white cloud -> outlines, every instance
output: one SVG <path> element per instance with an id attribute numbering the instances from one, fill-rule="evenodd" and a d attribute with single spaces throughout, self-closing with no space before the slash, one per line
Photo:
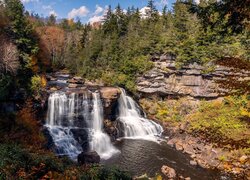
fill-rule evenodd
<path id="1" fill-rule="evenodd" d="M 43 4 L 42 9 L 47 10 L 51 10 L 54 9 L 50 6 L 52 5 L 44 5 Z"/>
<path id="2" fill-rule="evenodd" d="M 96 5 L 96 9 L 92 16 L 92 18 L 91 16 L 88 22 L 91 24 L 95 23 L 96 22 L 101 22 L 103 20 L 104 16 L 107 12 L 108 8 L 108 6 L 105 6 L 104 8 L 98 5 Z"/>
<path id="3" fill-rule="evenodd" d="M 97 4 L 96 7 L 96 11 L 95 9 L 94 15 L 97 15 L 103 12 L 104 10 L 104 8 L 103 8 Z"/>
<path id="4" fill-rule="evenodd" d="M 151 10 L 150 9 L 150 8 L 146 6 L 147 7 L 142 7 L 144 8 L 140 9 L 141 18 L 147 18 L 147 11 Z"/>
<path id="5" fill-rule="evenodd" d="M 39 2 L 39 0 L 21 0 L 22 3 L 26 3 L 35 2 Z"/>
<path id="6" fill-rule="evenodd" d="M 53 10 L 52 9 L 49 13 L 49 15 L 51 15 L 58 16 L 56 12 Z"/>
<path id="7" fill-rule="evenodd" d="M 82 6 L 78 9 L 75 9 L 75 8 L 71 10 L 68 14 L 68 18 L 71 19 L 78 17 L 84 17 L 88 15 L 89 11 L 86 6 Z"/>
<path id="8" fill-rule="evenodd" d="M 89 23 L 92 24 L 96 22 L 101 22 L 103 19 L 103 15 L 99 15 L 101 16 L 94 16 L 89 19 Z"/>

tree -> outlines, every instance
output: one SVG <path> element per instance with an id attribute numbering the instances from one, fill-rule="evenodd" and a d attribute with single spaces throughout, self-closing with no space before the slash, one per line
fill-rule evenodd
<path id="1" fill-rule="evenodd" d="M 24 7 L 20 1 L 21 0 L 5 0 L 4 2 L 4 6 L 6 14 L 9 20 L 9 22 L 5 27 L 5 32 L 7 36 L 13 40 L 12 42 L 16 45 L 19 52 L 19 63 L 20 65 L 18 71 L 18 76 L 15 80 L 16 89 L 21 88 L 23 88 L 27 90 L 29 89 L 29 85 L 30 79 L 33 75 L 34 73 L 32 68 L 36 61 L 36 57 L 35 57 L 38 51 L 37 39 L 36 37 L 32 26 L 25 15 Z"/>
<path id="2" fill-rule="evenodd" d="M 162 14 L 163 25 L 166 27 L 168 22 L 168 18 L 167 5 L 166 5 L 163 7 Z"/>
<path id="3" fill-rule="evenodd" d="M 16 75 L 17 71 L 19 67 L 19 54 L 16 46 L 12 43 L 5 37 L 4 36 L 0 36 L 0 74 L 6 74 L 10 73 L 12 75 Z"/>
<path id="4" fill-rule="evenodd" d="M 65 49 L 67 44 L 65 42 L 65 33 L 61 28 L 53 26 L 50 26 L 46 27 L 40 27 L 36 29 L 37 33 L 39 34 L 40 40 L 40 45 L 41 51 L 43 51 L 46 56 L 45 57 L 49 58 L 49 60 L 55 68 L 62 67 L 65 63 L 64 59 L 65 55 Z M 46 60 L 47 59 L 43 60 L 46 61 Z"/>
<path id="5" fill-rule="evenodd" d="M 81 47 L 84 48 L 86 47 L 89 40 L 89 35 L 91 30 L 91 26 L 88 24 L 84 25 L 84 26 L 82 30 L 82 34 L 80 40 Z"/>
<path id="6" fill-rule="evenodd" d="M 112 15 L 112 10 L 111 5 L 109 5 L 106 13 L 104 16 L 104 22 L 106 22 L 110 20 Z"/>
<path id="7" fill-rule="evenodd" d="M 51 14 L 48 19 L 47 25 L 50 26 L 54 26 L 56 23 L 56 16 L 53 14 Z"/>
<path id="8" fill-rule="evenodd" d="M 155 5 L 154 0 L 149 0 L 148 3 L 147 7 L 149 8 L 147 12 L 146 13 L 147 17 L 150 19 L 155 20 L 153 21 L 158 20 L 158 11 Z"/>

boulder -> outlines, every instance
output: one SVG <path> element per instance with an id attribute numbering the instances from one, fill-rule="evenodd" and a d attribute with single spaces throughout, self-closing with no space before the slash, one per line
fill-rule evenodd
<path id="1" fill-rule="evenodd" d="M 176 150 L 181 151 L 185 148 L 183 148 L 183 143 L 179 141 L 175 144 L 175 146 Z"/>
<path id="2" fill-rule="evenodd" d="M 78 155 L 78 162 L 80 165 L 87 164 L 93 164 L 100 163 L 100 157 L 96 151 L 90 151 L 88 152 L 82 152 L 82 153 Z"/>
<path id="3" fill-rule="evenodd" d="M 59 90 L 55 87 L 51 87 L 50 90 L 52 91 L 56 91 Z"/>
<path id="4" fill-rule="evenodd" d="M 67 82 L 71 84 L 77 84 L 77 81 L 73 79 L 69 79 Z"/>
<path id="5" fill-rule="evenodd" d="M 197 164 L 197 162 L 193 160 L 191 160 L 190 163 L 191 165 L 196 166 Z"/>
<path id="6" fill-rule="evenodd" d="M 104 114 L 106 119 L 116 120 L 116 117 L 114 117 L 116 113 L 115 112 L 116 108 L 118 104 L 118 100 L 120 96 L 121 92 L 122 91 L 118 88 L 112 87 L 102 87 L 100 90 L 100 94 L 104 104 L 104 110 L 105 114 Z"/>
<path id="7" fill-rule="evenodd" d="M 71 84 L 84 84 L 84 82 L 83 78 L 79 77 L 73 77 L 73 78 L 68 80 L 67 82 Z"/>
<path id="8" fill-rule="evenodd" d="M 78 76 L 76 76 L 72 78 L 75 80 L 78 81 L 83 81 L 83 78 Z"/>
<path id="9" fill-rule="evenodd" d="M 172 179 L 176 178 L 176 171 L 172 168 L 168 166 L 164 165 L 163 165 L 161 169 L 161 171 L 167 178 Z"/>
<path id="10" fill-rule="evenodd" d="M 79 87 L 78 84 L 70 84 L 69 83 L 68 88 L 75 88 Z"/>

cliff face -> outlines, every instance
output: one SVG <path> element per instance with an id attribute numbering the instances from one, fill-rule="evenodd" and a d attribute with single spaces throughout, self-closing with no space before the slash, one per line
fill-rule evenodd
<path id="1" fill-rule="evenodd" d="M 177 70 L 175 60 L 173 57 L 167 55 L 163 55 L 157 58 L 154 58 L 154 68 L 149 71 L 142 76 L 137 79 L 137 89 L 143 96 L 151 94 L 161 96 L 189 96 L 195 98 L 202 98 L 211 99 L 226 95 L 229 91 L 229 89 L 221 86 L 221 82 L 230 80 L 231 81 L 245 82 L 250 80 L 250 71 L 242 70 L 233 71 L 235 69 L 224 66 L 219 65 L 215 65 L 213 71 L 206 73 L 205 72 L 208 67 L 204 67 L 194 63 Z"/>

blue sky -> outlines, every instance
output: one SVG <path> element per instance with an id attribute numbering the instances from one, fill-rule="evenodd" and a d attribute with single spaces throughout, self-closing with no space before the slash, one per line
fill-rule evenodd
<path id="1" fill-rule="evenodd" d="M 111 5 L 113 9 L 119 3 L 123 9 L 127 9 L 127 7 L 134 5 L 135 7 L 139 7 L 141 9 L 147 5 L 148 0 L 52 0 L 54 1 L 48 0 L 21 0 L 28 11 L 37 13 L 45 17 L 51 14 L 55 14 L 59 18 L 80 18 L 83 23 L 91 21 L 92 22 L 100 19 L 103 15 L 107 6 L 107 5 Z M 158 9 L 161 10 L 164 5 L 167 5 L 170 9 L 175 0 L 155 0 Z"/>

